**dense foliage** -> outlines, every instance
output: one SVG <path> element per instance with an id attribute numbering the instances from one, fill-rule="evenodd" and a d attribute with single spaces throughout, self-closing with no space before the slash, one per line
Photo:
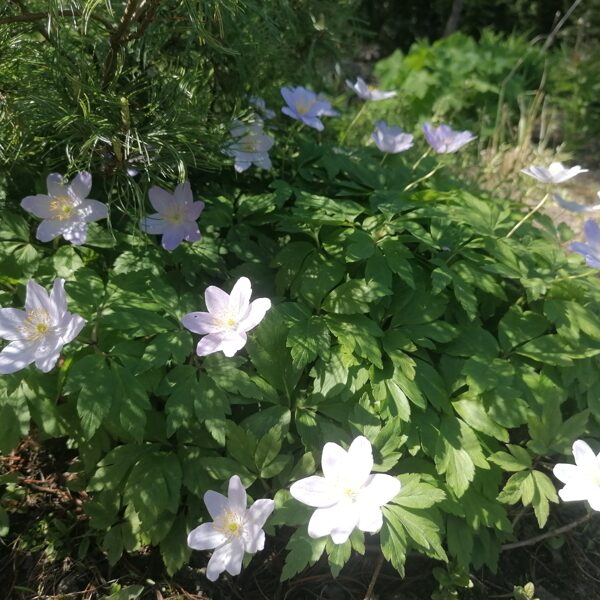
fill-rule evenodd
<path id="1" fill-rule="evenodd" d="M 83 510 L 110 563 L 148 544 L 158 545 L 168 571 L 173 574 L 190 558 L 185 535 L 207 517 L 200 500 L 207 490 L 221 489 L 237 474 L 253 498 L 273 497 L 277 507 L 265 530 L 293 526 L 281 579 L 291 578 L 325 554 L 336 576 L 354 551 L 365 552 L 364 535 L 357 530 L 344 545 L 307 536 L 308 510 L 290 497 L 289 484 L 318 471 L 322 447 L 328 440 L 346 446 L 360 434 L 371 440 L 375 453 L 375 470 L 399 477 L 401 493 L 384 508 L 384 523 L 379 538 L 384 557 L 403 575 L 406 558 L 413 550 L 445 564 L 450 575 L 437 571 L 442 588 L 466 581 L 471 567 L 495 567 L 502 544 L 517 535 L 510 518 L 524 506 L 531 507 L 541 528 L 558 498 L 549 472 L 558 455 L 568 453 L 575 438 L 599 435 L 600 409 L 600 280 L 575 256 L 560 248 L 570 233 L 539 214 L 508 236 L 523 214 L 510 203 L 470 192 L 459 179 L 440 170 L 442 159 L 414 152 L 385 158 L 372 148 L 339 143 L 348 131 L 319 134 L 280 115 L 269 128 L 277 138 L 273 171 L 234 175 L 221 150 L 232 116 L 245 118 L 247 92 L 261 90 L 279 112 L 278 85 L 286 59 L 271 39 L 254 48 L 240 33 L 234 54 L 214 38 L 220 22 L 250 35 L 257 30 L 234 13 L 235 3 L 194 3 L 193 24 L 203 28 L 178 38 L 158 19 L 120 48 L 111 63 L 111 42 L 99 34 L 107 17 L 94 2 L 77 9 L 86 14 L 36 39 L 0 28 L 9 58 L 0 68 L 2 87 L 14 84 L 3 105 L 2 147 L 7 170 L 0 231 L 0 306 L 23 307 L 25 282 L 31 277 L 48 288 L 57 276 L 65 279 L 69 310 L 84 317 L 87 325 L 50 374 L 31 368 L 0 378 L 0 452 L 10 453 L 24 436 L 62 439 L 73 453 L 71 489 L 90 494 Z M 87 244 L 76 247 L 58 240 L 44 245 L 33 238 L 36 221 L 18 207 L 22 197 L 43 191 L 48 170 L 72 171 L 87 166 L 93 173 L 92 197 L 110 205 L 110 224 L 90 224 Z M 209 284 L 229 289 L 241 275 L 252 280 L 254 295 L 271 299 L 273 306 L 237 356 L 195 356 L 193 335 L 179 323 L 183 314 L 204 309 L 203 292 Z M 167 181 L 170 189 L 186 178 L 206 205 L 199 221 L 203 239 L 168 252 L 138 228 L 149 185 Z M 12 475 L 0 480 L 7 499 L 18 484 Z M 0 534 L 7 535 L 9 514 L 0 508 Z M 172 22 L 190 18 L 187 9 L 173 10 Z M 422 106 L 405 117 L 417 120 L 426 115 Z M 253 78 L 249 71 L 260 62 L 266 72 Z M 298 83 L 304 70 L 288 76 Z M 236 60 L 245 68 L 225 67 Z"/>

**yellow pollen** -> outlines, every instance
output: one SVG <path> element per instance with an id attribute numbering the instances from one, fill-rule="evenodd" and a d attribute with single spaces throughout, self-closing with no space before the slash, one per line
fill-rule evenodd
<path id="1" fill-rule="evenodd" d="M 49 331 L 51 327 L 50 316 L 44 309 L 35 309 L 28 312 L 27 315 L 19 329 L 26 340 L 35 341 L 42 339 Z"/>
<path id="2" fill-rule="evenodd" d="M 226 512 L 222 515 L 215 519 L 213 526 L 217 531 L 219 531 L 228 537 L 238 537 L 243 534 L 243 519 L 237 514 L 231 510 Z"/>
<path id="3" fill-rule="evenodd" d="M 305 102 L 301 102 L 296 105 L 296 109 L 299 114 L 303 115 L 307 113 L 308 113 L 312 106 L 312 102 L 306 101 Z"/>
<path id="4" fill-rule="evenodd" d="M 73 200 L 68 196 L 65 195 L 61 196 L 57 196 L 52 199 L 49 204 L 49 208 L 53 219 L 61 221 L 70 219 L 71 218 L 75 208 Z"/>
<path id="5" fill-rule="evenodd" d="M 43 334 L 44 333 L 46 333 L 48 329 L 48 325 L 44 323 L 38 323 L 36 326 L 37 331 Z"/>
<path id="6" fill-rule="evenodd" d="M 257 141 L 254 137 L 249 135 L 240 140 L 239 144 L 241 151 L 251 153 L 256 151 Z"/>

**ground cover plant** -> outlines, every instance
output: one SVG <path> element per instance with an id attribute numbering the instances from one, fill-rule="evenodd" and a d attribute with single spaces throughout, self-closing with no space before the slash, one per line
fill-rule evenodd
<path id="1" fill-rule="evenodd" d="M 451 598 L 470 585 L 473 569 L 496 569 L 500 553 L 523 540 L 522 516 L 531 510 L 539 528 L 545 528 L 559 499 L 578 502 L 574 523 L 581 524 L 598 509 L 597 451 L 600 421 L 598 227 L 590 220 L 587 243 L 568 246 L 570 233 L 539 213 L 470 188 L 460 177 L 458 154 L 477 152 L 473 134 L 439 122 L 420 124 L 373 123 L 373 145 L 350 135 L 363 105 L 351 110 L 309 71 L 286 72 L 280 62 L 267 63 L 268 74 L 239 88 L 224 64 L 236 60 L 249 70 L 258 54 L 243 55 L 256 41 L 229 47 L 226 42 L 240 33 L 239 5 L 226 2 L 173 5 L 173 22 L 187 19 L 178 39 L 169 38 L 159 17 L 168 18 L 168 3 L 132 3 L 55 5 L 42 17 L 17 2 L 0 31 L 9 60 L 2 68 L 3 87 L 14 86 L 3 102 L 2 148 L 4 165 L 0 254 L 0 411 L 1 488 L 0 533 L 8 541 L 30 479 L 20 471 L 17 457 L 25 439 L 60 451 L 67 492 L 81 504 L 77 556 L 82 563 L 101 551 L 110 565 L 154 546 L 171 576 L 194 560 L 209 580 L 229 582 L 208 589 L 216 598 L 246 593 L 245 584 L 229 579 L 248 569 L 278 568 L 271 578 L 270 597 L 284 597 L 313 565 L 324 560 L 335 578 L 357 556 L 374 557 L 373 586 L 384 560 L 403 578 L 414 557 L 425 557 L 434 599 Z M 397 103 L 389 86 L 380 94 L 342 76 L 337 91 L 367 103 Z M 531 166 L 528 173 L 549 186 L 577 175 L 577 168 Z M 49 74 L 70 59 L 76 76 L 61 88 Z M 26 582 L 7 577 L 5 594 L 36 595 Z M 308 8 L 305 14 L 317 31 L 334 7 L 326 4 L 323 14 Z M 19 78 L 19 68 L 46 74 L 42 96 L 35 80 Z M 113 598 L 139 597 L 144 587 L 113 591 Z M 515 591 L 516 598 L 533 598 L 532 587 Z M 290 49 L 304 47 L 302 36 L 290 42 Z M 254 20 L 270 17 L 245 7 Z M 169 44 L 189 45 L 184 56 Z M 108 27 L 108 39 L 92 29 Z M 34 50 L 22 65 L 25 46 Z"/>

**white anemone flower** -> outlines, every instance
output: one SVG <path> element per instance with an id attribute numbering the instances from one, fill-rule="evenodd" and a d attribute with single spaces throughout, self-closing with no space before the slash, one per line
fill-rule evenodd
<path id="1" fill-rule="evenodd" d="M 381 507 L 390 501 L 400 492 L 401 484 L 397 478 L 384 474 L 371 474 L 373 463 L 371 443 L 364 437 L 359 435 L 352 443 L 347 451 L 335 443 L 325 443 L 322 454 L 322 461 L 323 476 L 311 476 L 295 482 L 290 489 L 291 495 L 302 503 L 317 508 L 309 520 L 308 532 L 312 539 L 330 535 L 335 544 L 344 544 L 356 526 L 363 532 L 375 533 L 382 527 L 383 519 Z"/>
<path id="2" fill-rule="evenodd" d="M 557 193 L 554 193 L 553 196 L 558 205 L 562 208 L 571 212 L 587 214 L 596 212 L 600 211 L 600 204 L 590 205 L 582 204 L 572 201 L 567 200 Z M 600 199 L 600 192 L 597 193 Z"/>
<path id="3" fill-rule="evenodd" d="M 385 121 L 378 121 L 374 132 L 371 137 L 380 151 L 388 153 L 396 154 L 407 150 L 413 146 L 413 135 L 407 133 L 397 126 L 388 126 Z"/>
<path id="4" fill-rule="evenodd" d="M 246 492 L 239 477 L 235 475 L 230 478 L 227 497 L 215 491 L 207 491 L 204 496 L 204 501 L 213 522 L 202 524 L 190 532 L 187 539 L 188 546 L 196 550 L 215 549 L 207 565 L 206 576 L 211 581 L 215 581 L 222 572 L 226 571 L 232 576 L 240 573 L 245 552 L 253 554 L 264 548 L 265 534 L 262 528 L 274 509 L 274 500 L 262 499 L 255 501 L 248 509 Z"/>
<path id="5" fill-rule="evenodd" d="M 357 77 L 355 84 L 350 80 L 345 81 L 347 87 L 354 91 L 360 98 L 366 101 L 379 101 L 391 98 L 397 95 L 397 91 L 383 91 L 367 84 L 361 77 Z"/>
<path id="6" fill-rule="evenodd" d="M 180 322 L 189 330 L 205 336 L 199 341 L 196 350 L 198 356 L 204 356 L 222 350 L 226 357 L 232 357 L 246 344 L 247 338 L 246 333 L 260 323 L 271 306 L 270 300 L 266 298 L 259 298 L 250 302 L 252 291 L 251 284 L 247 277 L 242 277 L 235 284 L 230 295 L 216 286 L 209 286 L 205 292 L 205 300 L 208 312 L 194 312 L 184 315 Z"/>
<path id="7" fill-rule="evenodd" d="M 22 208 L 38 217 L 44 219 L 37 228 L 36 237 L 42 242 L 47 242 L 61 235 L 66 240 L 76 245 L 84 244 L 87 238 L 87 224 L 108 217 L 108 209 L 106 205 L 96 200 L 86 198 L 91 191 L 92 179 L 90 173 L 84 171 L 77 174 L 70 184 L 64 180 L 63 176 L 57 173 L 49 174 L 46 181 L 48 193 L 25 197 L 21 202 Z"/>
<path id="8" fill-rule="evenodd" d="M 42 286 L 31 279 L 26 288 L 25 311 L 12 308 L 0 308 L 0 337 L 10 342 L 0 353 L 0 374 L 9 374 L 23 369 L 34 362 L 37 368 L 44 372 L 48 372 L 55 366 L 63 346 L 71 341 L 79 334 L 86 321 L 79 315 L 68 313 L 63 279 L 55 279 L 50 295 Z"/>
<path id="9" fill-rule="evenodd" d="M 600 511 L 600 454 L 596 455 L 587 443 L 581 440 L 576 440 L 573 445 L 573 453 L 576 465 L 562 463 L 555 466 L 553 470 L 554 476 L 566 485 L 558 493 L 562 501 L 582 501 L 587 500 L 593 510 Z"/>
<path id="10" fill-rule="evenodd" d="M 566 168 L 559 162 L 552 162 L 548 168 L 536 166 L 531 166 L 525 169 L 522 169 L 521 172 L 545 184 L 557 184 L 562 183 L 573 178 L 579 174 L 588 171 L 577 165 L 570 168 Z"/>
<path id="11" fill-rule="evenodd" d="M 236 171 L 240 173 L 245 171 L 254 164 L 257 168 L 268 170 L 272 169 L 272 163 L 268 153 L 274 144 L 274 138 L 264 132 L 262 121 L 257 122 L 250 124 L 244 124 L 235 120 L 230 130 L 233 139 L 224 152 L 228 155 L 234 157 L 234 167 Z"/>

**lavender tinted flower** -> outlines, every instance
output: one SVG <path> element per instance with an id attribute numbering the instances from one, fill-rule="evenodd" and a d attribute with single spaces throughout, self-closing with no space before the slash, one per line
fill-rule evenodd
<path id="1" fill-rule="evenodd" d="M 245 124 L 235 121 L 229 132 L 235 140 L 226 148 L 225 153 L 234 158 L 234 167 L 237 172 L 242 172 L 246 170 L 253 164 L 259 168 L 268 170 L 272 168 L 272 164 L 268 152 L 274 144 L 274 139 L 265 133 L 261 122 L 249 124 Z"/>
<path id="2" fill-rule="evenodd" d="M 281 87 L 281 93 L 288 106 L 282 107 L 282 112 L 288 116 L 320 131 L 324 130 L 324 126 L 319 117 L 324 116 L 337 116 L 339 113 L 332 108 L 330 103 L 321 94 L 317 95 L 313 92 L 303 87 L 299 86 L 294 88 L 286 87 Z"/>
<path id="3" fill-rule="evenodd" d="M 366 101 L 378 101 L 387 99 L 397 96 L 397 91 L 383 91 L 367 85 L 365 81 L 361 77 L 357 77 L 355 84 L 351 80 L 346 80 L 347 87 L 354 91 L 360 98 Z"/>
<path id="4" fill-rule="evenodd" d="M 453 130 L 448 126 L 443 124 L 436 128 L 426 122 L 423 126 L 423 131 L 428 144 L 438 153 L 443 154 L 456 152 L 466 144 L 475 139 L 475 137 L 471 132 L 467 131 L 458 132 Z"/>
<path id="5" fill-rule="evenodd" d="M 378 121 L 372 137 L 377 147 L 383 152 L 390 153 L 399 153 L 409 149 L 413 144 L 413 135 L 406 133 L 398 126 L 388 126 L 385 121 Z"/>
<path id="6" fill-rule="evenodd" d="M 590 205 L 582 204 L 572 201 L 567 200 L 557 193 L 553 193 L 553 197 L 557 203 L 562 208 L 567 210 L 571 212 L 580 213 L 594 213 L 600 211 L 600 204 Z M 598 195 L 600 198 L 600 191 Z"/>
<path id="7" fill-rule="evenodd" d="M 265 120 L 272 120 L 275 116 L 275 111 L 266 107 L 266 102 L 262 97 L 256 96 L 250 96 L 249 101 L 250 105 L 255 108 L 261 118 Z"/>
<path id="8" fill-rule="evenodd" d="M 587 242 L 575 242 L 570 245 L 571 250 L 584 256 L 587 264 L 592 267 L 600 269 L 600 228 L 596 222 L 591 220 L 587 220 L 584 226 L 584 234 Z"/>
<path id="9" fill-rule="evenodd" d="M 571 168 L 566 168 L 559 162 L 552 162 L 548 168 L 536 166 L 531 166 L 520 171 L 523 173 L 534 178 L 542 183 L 549 184 L 559 184 L 571 179 L 580 173 L 587 172 L 587 169 L 584 169 L 577 165 Z"/>
<path id="10" fill-rule="evenodd" d="M 194 242 L 201 239 L 201 234 L 196 221 L 204 208 L 204 203 L 200 201 L 194 202 L 190 184 L 186 181 L 176 187 L 173 194 L 156 186 L 151 187 L 149 191 L 149 199 L 152 206 L 157 212 L 142 218 L 140 222 L 140 228 L 148 234 L 162 235 L 161 244 L 165 250 L 171 251 L 184 241 Z"/>
<path id="11" fill-rule="evenodd" d="M 108 217 L 108 209 L 106 205 L 96 200 L 87 198 L 92 186 L 92 176 L 87 172 L 79 172 L 70 184 L 64 180 L 62 175 L 55 173 L 48 175 L 47 180 L 48 194 L 41 194 L 25 197 L 21 202 L 22 208 L 43 220 L 38 226 L 36 234 L 37 239 L 43 242 L 47 242 L 61 235 L 66 240 L 78 246 L 86 242 L 87 236 L 87 224 Z"/>

